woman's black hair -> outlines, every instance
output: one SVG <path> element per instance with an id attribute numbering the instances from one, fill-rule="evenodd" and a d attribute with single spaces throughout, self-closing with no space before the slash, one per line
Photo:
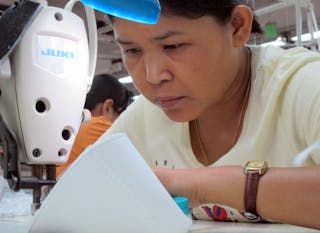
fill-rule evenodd
<path id="1" fill-rule="evenodd" d="M 227 22 L 230 19 L 232 11 L 236 6 L 241 5 L 248 5 L 245 0 L 159 0 L 161 7 L 161 13 L 165 15 L 175 15 L 193 19 L 199 18 L 203 16 L 208 15 L 213 17 L 223 24 Z M 263 31 L 255 15 L 254 16 L 252 26 L 251 33 L 262 33 Z M 110 18 L 112 19 L 112 15 Z"/>
<path id="2" fill-rule="evenodd" d="M 85 104 L 84 108 L 88 109 L 88 110 L 92 111 L 98 103 L 103 103 L 107 99 L 113 99 L 113 108 L 115 112 L 120 113 L 124 111 L 127 107 L 133 100 L 133 92 L 128 89 L 122 84 L 120 83 L 118 79 L 113 76 L 109 74 L 102 74 L 100 75 L 96 75 L 93 80 L 90 90 L 87 95 Z"/>
<path id="3" fill-rule="evenodd" d="M 245 0 L 160 0 L 162 14 L 174 15 L 183 16 L 189 18 L 198 18 L 203 16 L 208 15 L 212 16 L 222 23 L 226 23 L 230 19 L 232 11 L 236 6 L 241 5 L 248 5 Z M 253 20 L 251 33 L 262 33 L 263 31 L 255 15 Z"/>

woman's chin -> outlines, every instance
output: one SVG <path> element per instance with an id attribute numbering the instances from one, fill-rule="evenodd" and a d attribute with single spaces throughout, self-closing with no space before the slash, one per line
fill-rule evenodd
<path id="1" fill-rule="evenodd" d="M 189 116 L 190 115 L 185 112 L 176 110 L 163 110 L 167 117 L 171 120 L 177 122 L 187 122 L 193 120 L 193 118 Z"/>

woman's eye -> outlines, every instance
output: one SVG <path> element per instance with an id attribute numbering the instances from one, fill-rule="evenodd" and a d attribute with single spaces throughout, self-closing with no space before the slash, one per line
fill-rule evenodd
<path id="1" fill-rule="evenodd" d="M 183 44 L 172 44 L 168 45 L 165 45 L 164 48 L 166 50 L 172 50 L 177 49 L 183 46 Z"/>
<path id="2" fill-rule="evenodd" d="M 131 49 L 127 49 L 125 50 L 125 54 L 132 55 L 136 55 L 140 53 L 142 51 L 139 49 L 133 48 Z"/>

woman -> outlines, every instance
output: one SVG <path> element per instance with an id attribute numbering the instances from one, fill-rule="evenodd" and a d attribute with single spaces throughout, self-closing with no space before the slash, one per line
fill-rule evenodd
<path id="1" fill-rule="evenodd" d="M 309 156 L 300 167 L 295 167 L 293 162 L 296 154 L 320 138 L 320 79 L 315 74 L 319 73 L 320 56 L 302 48 L 288 50 L 272 47 L 265 48 L 246 45 L 251 33 L 260 31 L 259 25 L 253 16 L 253 11 L 240 0 L 215 1 L 211 0 L 160 0 L 162 11 L 157 25 L 147 25 L 112 17 L 115 36 L 120 47 L 125 65 L 135 84 L 142 94 L 117 120 L 102 139 L 115 132 L 125 132 L 171 194 L 189 197 L 193 216 L 197 219 L 206 219 L 232 221 L 271 221 L 320 228 L 320 184 L 319 151 Z M 262 172 L 258 174 L 246 166 L 247 175 L 243 167 L 248 161 L 255 162 L 248 165 L 257 165 Z M 298 213 L 307 210 L 306 215 Z"/>

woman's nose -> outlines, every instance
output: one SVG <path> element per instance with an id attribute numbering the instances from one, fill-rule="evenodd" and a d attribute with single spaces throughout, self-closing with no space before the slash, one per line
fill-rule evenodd
<path id="1" fill-rule="evenodd" d="M 171 80 L 172 76 L 168 68 L 168 64 L 165 59 L 166 58 L 161 57 L 161 55 L 156 55 L 158 56 L 148 56 L 145 61 L 145 67 L 146 79 L 149 83 L 156 84 L 160 84 L 161 82 Z"/>

